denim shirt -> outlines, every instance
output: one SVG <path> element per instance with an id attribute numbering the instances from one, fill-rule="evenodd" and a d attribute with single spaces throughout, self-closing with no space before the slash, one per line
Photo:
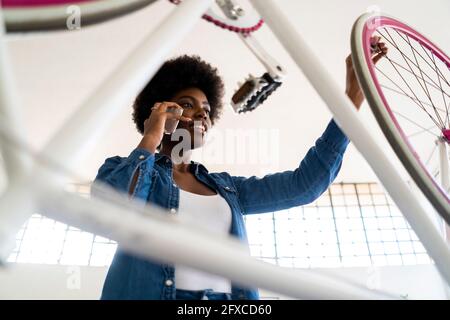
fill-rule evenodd
<path id="1" fill-rule="evenodd" d="M 224 198 L 230 206 L 232 217 L 230 233 L 248 244 L 243 215 L 277 211 L 311 203 L 321 195 L 334 180 L 340 169 L 344 152 L 350 141 L 332 119 L 322 135 L 309 150 L 297 169 L 265 175 L 261 178 L 254 176 L 250 177 L 232 176 L 228 172 L 210 173 L 202 164 L 192 161 L 189 167 L 191 172 L 198 180 L 214 190 Z M 138 177 L 132 196 L 168 209 L 167 214 L 175 214 L 179 204 L 179 188 L 175 183 L 172 176 L 172 161 L 167 156 L 157 153 L 153 154 L 145 149 L 137 148 L 126 158 L 117 156 L 108 158 L 100 168 L 94 182 L 101 181 L 120 191 L 128 193 L 135 171 L 139 169 Z M 101 299 L 148 299 L 157 300 L 176 299 L 176 283 L 174 266 L 140 258 L 121 250 L 120 244 L 107 274 L 102 293 Z M 232 283 L 232 299 L 259 299 L 259 294 L 255 288 L 244 288 Z"/>

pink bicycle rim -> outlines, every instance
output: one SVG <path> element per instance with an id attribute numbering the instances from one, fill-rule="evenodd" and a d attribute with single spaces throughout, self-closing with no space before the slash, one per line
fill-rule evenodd
<path id="1" fill-rule="evenodd" d="M 387 17 L 373 17 L 365 23 L 363 30 L 363 48 L 366 61 L 375 86 L 381 99 L 383 102 L 391 118 L 408 147 L 424 171 L 438 189 L 450 204 L 450 199 L 447 194 L 431 175 L 412 146 L 409 140 L 400 126 L 387 101 L 377 77 L 376 72 L 371 56 L 370 38 L 376 30 L 382 27 L 390 27 L 407 35 L 421 44 L 429 50 L 438 58 L 450 69 L 450 58 L 441 50 L 427 39 L 412 28 L 397 20 Z M 374 25 L 376 25 L 376 28 L 369 28 Z"/>
<path id="2" fill-rule="evenodd" d="M 2 0 L 0 2 L 2 6 L 2 7 L 9 8 L 13 8 L 28 7 L 26 8 L 35 7 L 56 6 L 60 5 L 77 4 L 88 2 L 92 2 L 96 0 Z"/>

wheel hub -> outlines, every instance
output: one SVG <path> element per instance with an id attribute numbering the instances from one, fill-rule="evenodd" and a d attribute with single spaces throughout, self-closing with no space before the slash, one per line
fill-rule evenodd
<path id="1" fill-rule="evenodd" d="M 444 129 L 442 130 L 443 136 L 443 137 L 447 143 L 450 143 L 450 129 Z"/>

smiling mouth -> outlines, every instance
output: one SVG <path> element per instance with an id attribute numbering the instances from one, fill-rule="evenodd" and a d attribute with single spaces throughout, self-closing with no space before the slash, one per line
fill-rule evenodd
<path id="1" fill-rule="evenodd" d="M 201 132 L 203 134 L 207 131 L 206 126 L 200 122 L 196 121 L 188 127 L 192 128 L 194 131 Z"/>

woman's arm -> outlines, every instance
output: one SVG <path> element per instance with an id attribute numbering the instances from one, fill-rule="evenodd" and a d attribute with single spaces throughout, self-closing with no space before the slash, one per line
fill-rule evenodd
<path id="1" fill-rule="evenodd" d="M 316 141 L 315 146 L 310 149 L 298 168 L 293 171 L 286 171 L 267 175 L 262 178 L 254 176 L 249 178 L 241 177 L 232 177 L 238 192 L 240 201 L 245 214 L 260 213 L 281 210 L 310 203 L 319 197 L 335 179 L 341 167 L 343 154 L 350 141 L 332 119 L 321 137 Z M 358 111 L 364 100 L 364 96 L 357 79 L 353 66 L 351 55 L 346 58 L 346 87 L 345 92 Z M 372 44 L 374 48 L 372 59 L 375 64 L 386 54 L 388 50 L 385 44 L 380 41 L 381 37 L 372 37 Z"/>
<path id="2" fill-rule="evenodd" d="M 351 54 L 345 59 L 346 65 L 346 86 L 345 93 L 350 99 L 353 103 L 357 110 L 359 110 L 365 98 L 363 93 L 359 85 L 356 74 L 354 70 Z M 372 60 L 375 65 L 381 58 L 387 54 L 388 50 L 385 43 L 381 42 L 381 37 L 377 36 L 371 38 L 372 45 L 374 49 L 372 55 Z"/>
<path id="3" fill-rule="evenodd" d="M 146 149 L 138 147 L 130 153 L 130 155 L 126 158 L 118 157 L 118 156 L 106 159 L 105 163 L 99 168 L 98 173 L 94 181 L 91 193 L 93 196 L 98 192 L 94 186 L 100 182 L 104 183 L 119 191 L 129 193 L 130 195 L 134 195 L 136 189 L 136 185 L 139 184 L 146 187 L 147 191 L 142 189 L 143 194 L 147 194 L 151 186 L 151 173 L 153 170 L 155 155 Z"/>
<path id="4" fill-rule="evenodd" d="M 182 109 L 182 107 L 172 102 L 157 102 L 152 108 L 149 118 L 144 121 L 144 125 L 143 136 L 137 148 L 126 158 L 116 157 L 108 158 L 99 170 L 94 182 L 93 187 L 99 181 L 107 184 L 119 191 L 126 192 L 132 196 L 136 196 L 139 198 L 146 197 L 151 187 L 151 174 L 153 170 L 156 149 L 161 142 L 164 132 L 165 123 L 167 119 L 175 119 L 188 122 L 192 119 L 176 115 L 167 111 L 168 107 L 173 107 Z M 136 195 L 135 193 L 137 184 L 143 185 L 144 189 L 138 188 L 142 194 Z M 92 195 L 97 191 L 93 190 Z"/>
<path id="5" fill-rule="evenodd" d="M 261 213 L 281 210 L 310 203 L 319 197 L 328 187 L 333 181 L 337 175 L 341 167 L 343 155 L 346 148 L 349 143 L 349 140 L 340 129 L 332 119 L 328 125 L 325 131 L 312 148 L 307 153 L 301 162 L 298 168 L 293 171 L 286 171 L 273 174 L 269 174 L 261 178 L 254 176 L 248 178 L 236 176 L 231 176 L 238 193 L 239 199 L 245 214 Z"/>

